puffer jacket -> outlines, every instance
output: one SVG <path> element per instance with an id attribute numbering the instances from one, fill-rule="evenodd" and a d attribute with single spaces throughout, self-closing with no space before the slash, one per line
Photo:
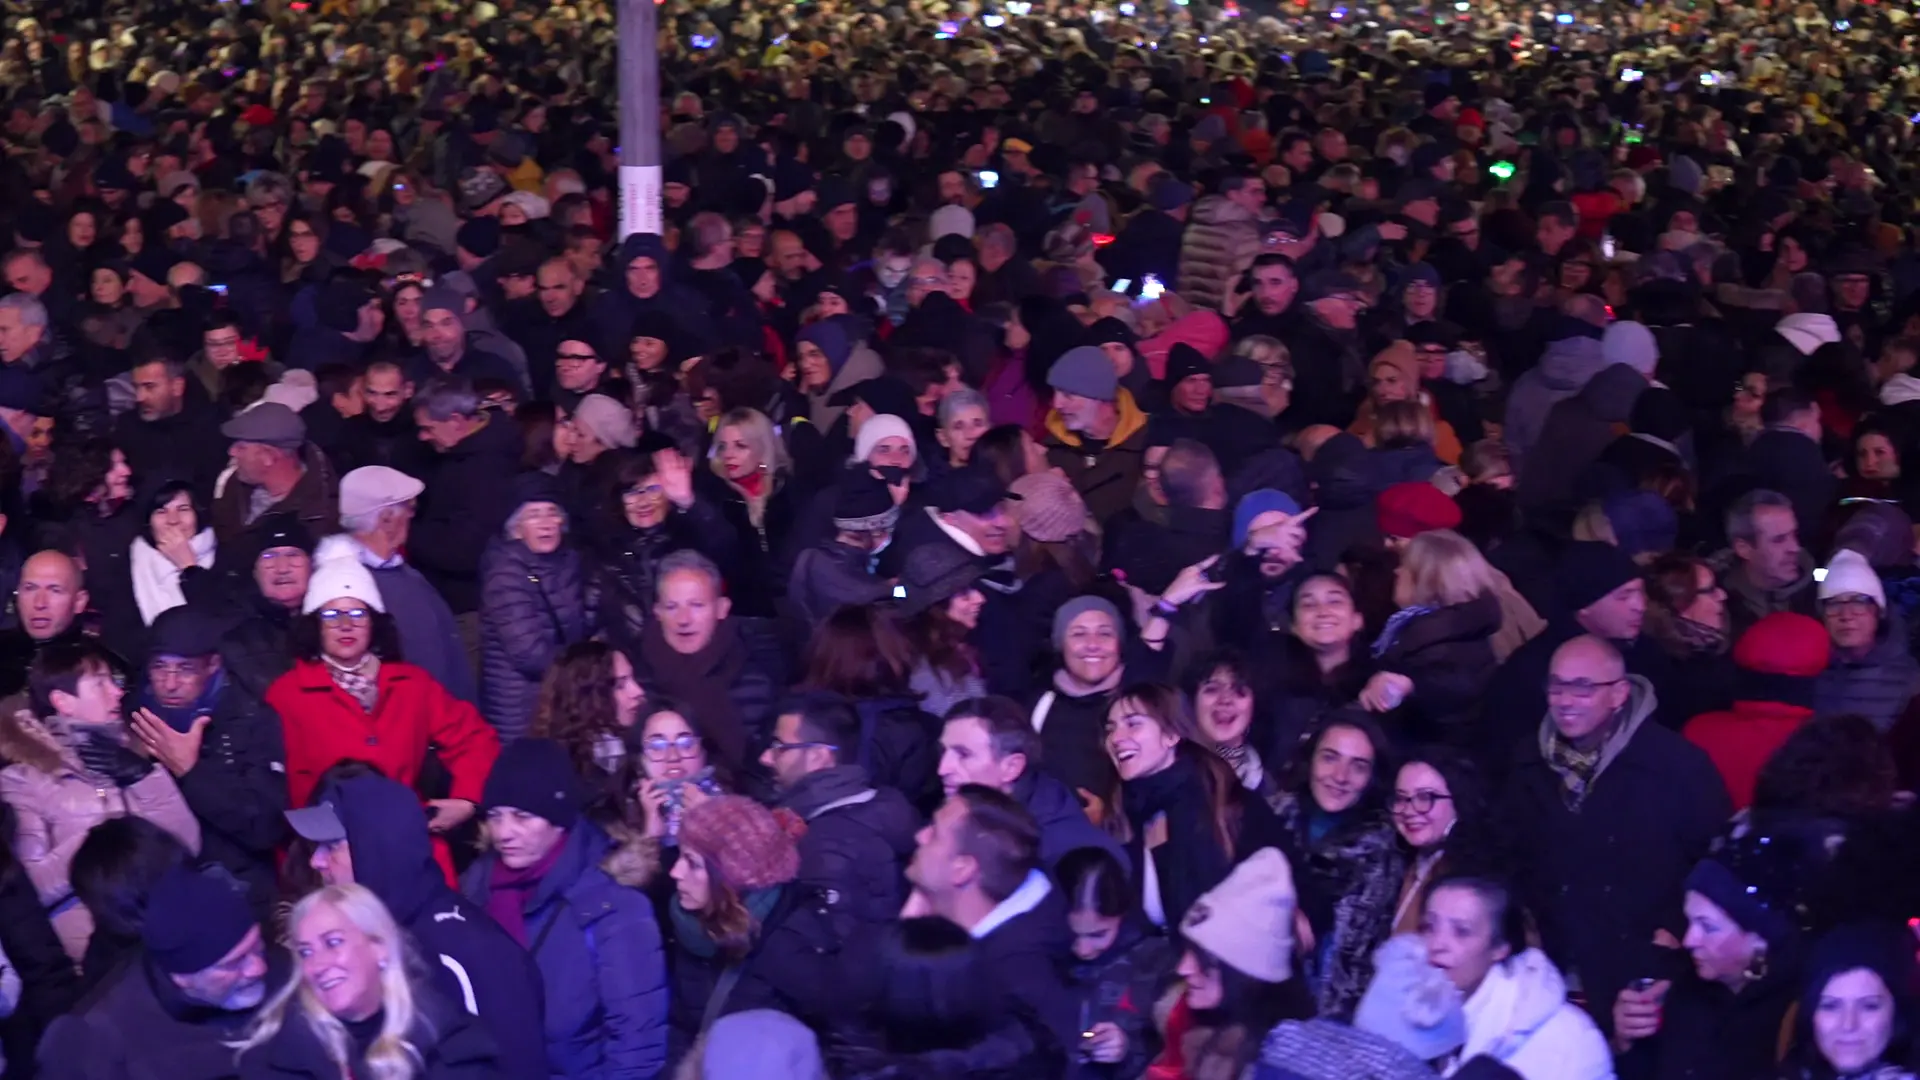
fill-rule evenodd
<path id="1" fill-rule="evenodd" d="M 1567 1002 L 1567 988 L 1561 973 L 1541 951 L 1532 948 L 1493 966 L 1465 1004 L 1467 1042 L 1446 1075 L 1454 1075 L 1461 1063 L 1483 1055 L 1499 1061 L 1526 1080 L 1613 1080 L 1613 1058 L 1604 1037 L 1588 1015 Z"/>
<path id="2" fill-rule="evenodd" d="M 1153 932 L 1136 920 L 1124 920 L 1114 942 L 1104 954 L 1090 961 L 1076 962 L 1070 970 L 1072 992 L 1079 998 L 1084 1027 L 1090 1028 L 1097 1023 L 1112 1023 L 1127 1036 L 1126 1057 L 1111 1065 L 1083 1065 L 1081 1075 L 1088 1078 L 1127 1078 L 1139 1076 L 1159 1053 L 1158 1034 L 1154 1024 L 1154 1008 L 1175 978 L 1174 969 L 1180 955 L 1169 938 Z"/>
<path id="3" fill-rule="evenodd" d="M 1508 399 L 1502 436 L 1516 465 L 1523 460 L 1544 429 L 1548 413 L 1554 404 L 1575 394 L 1607 364 L 1598 338 L 1580 336 L 1550 342 L 1541 356 L 1539 364 L 1516 379 Z"/>
<path id="4" fill-rule="evenodd" d="M 527 897 L 525 921 L 526 938 L 543 980 L 548 1075 L 555 1080 L 605 1080 L 656 1076 L 666 1065 L 667 978 L 660 931 L 648 896 L 640 890 L 657 866 L 657 845 L 636 839 L 620 854 L 621 880 L 609 875 L 613 843 L 598 826 L 584 819 L 570 831 L 555 862 Z M 498 857 L 489 853 L 469 868 L 462 889 L 473 902 L 485 907 Z"/>
<path id="5" fill-rule="evenodd" d="M 1496 667 L 1491 639 L 1502 623 L 1500 600 L 1489 591 L 1469 601 L 1411 615 L 1392 628 L 1394 635 L 1377 657 L 1378 670 L 1402 675 L 1412 680 L 1413 687 L 1407 699 L 1391 712 L 1387 720 L 1389 733 L 1409 746 L 1441 741 L 1467 749 L 1478 734 L 1476 729 L 1481 699 Z"/>
<path id="6" fill-rule="evenodd" d="M 522 736 L 530 727 L 542 677 L 565 646 L 585 639 L 595 626 L 587 601 L 583 558 L 568 544 L 547 555 L 534 554 L 522 541 L 495 539 L 483 559 L 481 617 L 481 712 L 507 742 Z"/>
<path id="7" fill-rule="evenodd" d="M 1908 638 L 1898 612 L 1890 612 L 1868 654 L 1854 662 L 1834 653 L 1827 670 L 1817 678 L 1815 686 L 1815 714 L 1820 715 L 1858 714 L 1865 717 L 1883 734 L 1890 731 L 1916 693 L 1920 693 L 1920 662 L 1905 648 Z"/>
<path id="8" fill-rule="evenodd" d="M 1261 226 L 1255 214 L 1220 195 L 1202 197 L 1194 204 L 1189 224 L 1181 240 L 1178 270 L 1181 296 L 1197 308 L 1218 308 L 1227 297 L 1233 275 L 1245 271 L 1261 250 Z"/>
<path id="9" fill-rule="evenodd" d="M 1613 364 L 1593 376 L 1574 396 L 1555 403 L 1547 412 L 1546 425 L 1524 459 L 1516 459 L 1517 476 L 1514 492 L 1522 509 L 1570 509 L 1575 506 L 1582 486 L 1581 478 L 1622 431 L 1638 397 L 1648 385 L 1644 377 L 1627 364 Z"/>
<path id="10" fill-rule="evenodd" d="M 69 878 L 70 862 L 91 828 L 108 819 L 132 815 L 147 819 L 170 832 L 196 855 L 201 847 L 201 827 L 171 775 L 157 766 L 135 783 L 122 789 L 109 780 L 89 773 L 51 727 L 24 711 L 0 719 L 0 755 L 13 763 L 0 770 L 0 800 L 12 807 L 18 819 L 13 851 L 31 879 L 67 954 L 77 963 L 84 955 L 93 929 L 93 916 L 74 896 Z"/>

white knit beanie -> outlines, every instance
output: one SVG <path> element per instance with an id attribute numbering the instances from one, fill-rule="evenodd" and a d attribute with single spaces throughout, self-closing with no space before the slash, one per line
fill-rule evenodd
<path id="1" fill-rule="evenodd" d="M 896 437 L 904 439 L 917 460 L 917 445 L 911 429 L 903 419 L 890 414 L 878 414 L 868 419 L 862 426 L 856 438 L 853 461 L 866 462 L 878 443 L 885 438 Z"/>
<path id="2" fill-rule="evenodd" d="M 384 600 L 371 574 L 358 558 L 342 557 L 316 563 L 312 569 L 302 608 L 303 614 L 311 614 L 332 600 L 344 598 L 359 601 L 380 612 L 385 612 Z"/>
<path id="3" fill-rule="evenodd" d="M 1280 849 L 1262 848 L 1232 870 L 1226 879 L 1195 902 L 1182 921 L 1180 931 L 1189 942 L 1205 950 L 1222 963 L 1250 977 L 1268 983 L 1283 983 L 1291 977 L 1296 893 L 1288 861 Z"/>
<path id="4" fill-rule="evenodd" d="M 1871 597 L 1882 611 L 1886 610 L 1887 603 L 1883 584 L 1864 556 L 1853 549 L 1842 549 L 1833 555 L 1817 588 L 1817 598 L 1822 601 L 1845 595 L 1863 595 Z"/>

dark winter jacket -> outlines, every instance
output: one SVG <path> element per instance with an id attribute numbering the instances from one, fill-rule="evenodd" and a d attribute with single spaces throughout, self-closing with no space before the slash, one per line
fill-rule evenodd
<path id="1" fill-rule="evenodd" d="M 821 980 L 821 972 L 838 969 L 828 898 L 818 891 L 792 883 L 783 886 L 746 956 L 739 961 L 740 976 L 723 999 L 714 1000 L 728 963 L 723 955 L 697 956 L 681 935 L 701 933 L 693 919 L 680 910 L 677 896 L 669 901 L 670 920 L 666 932 L 670 962 L 669 1031 L 669 1062 L 681 1060 L 701 1033 L 702 1018 L 711 1010 L 713 1017 L 768 1007 L 797 1016 L 817 1027 L 828 1027 L 839 1021 L 859 993 L 835 992 Z"/>
<path id="2" fill-rule="evenodd" d="M 1082 696 L 1072 696 L 1052 686 L 1037 697 L 1029 713 L 1040 736 L 1042 748 L 1042 768 L 1072 792 L 1083 790 L 1097 797 L 1104 797 L 1114 789 L 1118 777 L 1104 747 L 1104 733 L 1108 710 L 1114 699 L 1114 691 L 1102 691 Z"/>
<path id="3" fill-rule="evenodd" d="M 1044 881 L 1048 892 L 1032 909 L 1011 918 L 980 939 L 984 972 L 992 985 L 1003 986 L 1046 1027 L 1061 1047 L 1078 1047 L 1080 1031 L 1077 996 L 1068 984 L 1066 972 L 1071 961 L 1067 898 L 1036 869 L 1021 888 L 1038 888 Z"/>
<path id="4" fill-rule="evenodd" d="M 1725 785 L 1706 753 L 1669 729 L 1647 721 L 1654 709 L 1652 687 L 1643 677 L 1629 676 L 1633 689 L 1617 734 L 1609 739 L 1598 770 L 1576 808 L 1569 805 L 1562 779 L 1542 754 L 1545 711 L 1533 734 L 1516 745 L 1498 819 L 1510 831 L 1510 843 L 1519 871 L 1520 894 L 1538 920 L 1542 950 L 1585 988 L 1589 1010 L 1604 1030 L 1611 1031 L 1611 1007 L 1620 989 L 1652 968 L 1655 961 L 1653 935 L 1662 927 L 1680 938 L 1682 883 L 1732 813 Z"/>
<path id="5" fill-rule="evenodd" d="M 745 498 L 734 486 L 708 469 L 695 469 L 695 496 L 718 506 L 736 540 L 731 562 L 720 563 L 737 616 L 768 617 L 774 613 L 774 601 L 785 594 L 788 568 L 780 561 L 803 505 L 803 491 L 789 478 L 779 478 L 766 501 L 760 525 L 755 527 Z"/>
<path id="6" fill-rule="evenodd" d="M 1084 848 L 1099 848 L 1114 856 L 1123 868 L 1131 868 L 1132 861 L 1125 847 L 1110 833 L 1094 825 L 1074 792 L 1052 775 L 1030 767 L 1016 782 L 1013 791 L 1034 818 L 1040 834 L 1039 857 L 1044 866 L 1051 870 L 1070 852 Z"/>
<path id="7" fill-rule="evenodd" d="M 1379 542 L 1378 517 L 1375 502 L 1382 488 L 1370 464 L 1372 456 L 1360 438 L 1344 431 L 1325 440 L 1306 467 L 1307 479 L 1312 483 L 1318 512 L 1311 522 L 1303 552 L 1306 563 L 1317 568 L 1333 568 L 1348 547 Z"/>
<path id="8" fill-rule="evenodd" d="M 323 445 L 342 476 L 359 467 L 383 465 L 422 479 L 429 473 L 436 455 L 419 437 L 419 430 L 410 409 L 404 408 L 391 420 L 381 424 L 369 413 L 345 419 L 331 435 L 330 445 Z M 327 407 L 325 403 L 317 403 L 316 407 Z"/>
<path id="9" fill-rule="evenodd" d="M 865 770 L 856 765 L 844 765 L 811 774 L 781 795 L 780 804 L 805 820 L 808 829 L 799 842 L 800 862 L 799 885 L 832 895 L 833 926 L 844 949 L 871 938 L 872 931 L 895 920 L 906 900 L 905 868 L 916 846 L 915 838 L 922 818 L 896 789 L 874 786 Z"/>
<path id="10" fill-rule="evenodd" d="M 1909 650 L 1903 617 L 1892 611 L 1882 621 L 1874 644 L 1860 660 L 1848 660 L 1834 650 L 1827 671 L 1818 677 L 1815 687 L 1815 714 L 1820 715 L 1858 714 L 1865 717 L 1882 733 L 1890 731 L 1916 693 L 1920 693 L 1920 664 Z"/>
<path id="11" fill-rule="evenodd" d="M 401 655 L 427 672 L 453 696 L 466 702 L 477 702 L 479 692 L 473 664 L 463 644 L 457 622 L 446 600 L 417 568 L 405 562 L 369 569 L 401 641 Z"/>
<path id="12" fill-rule="evenodd" d="M 1385 818 L 1351 811 L 1316 841 L 1312 836 L 1314 819 L 1321 815 L 1308 794 L 1283 793 L 1275 810 L 1285 834 L 1284 848 L 1294 868 L 1301 909 L 1315 932 L 1313 955 L 1301 958 L 1323 1018 L 1349 1021 L 1372 977 L 1372 952 L 1390 936 L 1406 864 L 1392 824 Z"/>
<path id="13" fill-rule="evenodd" d="M 1103 1022 L 1115 1024 L 1127 1038 L 1127 1052 L 1120 1062 L 1111 1064 L 1081 1063 L 1078 1075 L 1089 1080 L 1121 1080 L 1140 1076 L 1159 1053 L 1159 1039 L 1155 1024 L 1155 1009 L 1173 979 L 1179 952 L 1169 937 L 1151 933 L 1135 919 L 1124 920 L 1113 944 L 1098 959 L 1076 962 L 1071 969 L 1071 986 L 1080 1003 L 1080 1016 L 1086 1029 Z"/>
<path id="14" fill-rule="evenodd" d="M 256 698 L 264 699 L 269 687 L 293 666 L 289 635 L 291 624 L 297 613 L 269 601 L 255 591 L 238 622 L 221 636 L 219 647 L 223 671 L 240 689 Z"/>
<path id="15" fill-rule="evenodd" d="M 1331 330 L 1310 312 L 1302 310 L 1298 316 L 1289 320 L 1280 337 L 1290 350 L 1296 383 L 1286 416 L 1289 423 L 1298 427 L 1324 423 L 1344 430 L 1352 424 L 1364 390 L 1365 358 L 1361 355 L 1359 333 Z M 1235 338 L 1244 336 L 1236 327 Z"/>
<path id="16" fill-rule="evenodd" d="M 900 792 L 910 804 L 929 814 L 937 807 L 940 793 L 938 770 L 941 748 L 939 742 L 941 720 L 921 710 L 915 698 L 894 696 L 859 699 L 853 703 L 862 723 L 861 742 L 856 762 L 866 769 L 875 784 Z"/>
<path id="17" fill-rule="evenodd" d="M 478 905 L 453 890 L 437 863 L 416 795 L 396 784 L 358 785 L 343 789 L 331 800 L 345 828 L 352 853 L 355 880 L 376 894 L 411 937 L 430 983 L 461 1015 L 472 1014 L 491 1036 L 504 1069 L 503 1078 L 547 1076 L 542 977 L 532 957 Z"/>
<path id="18" fill-rule="evenodd" d="M 1662 1004 L 1661 1029 L 1653 1037 L 1638 1042 L 1616 1060 L 1620 1080 L 1743 1080 L 1748 1077 L 1776 1077 L 1782 1027 L 1798 993 L 1794 966 L 1784 963 L 1774 966 L 1765 977 L 1735 994 L 1719 983 L 1700 979 L 1683 953 L 1665 959 L 1673 984 Z"/>
<path id="19" fill-rule="evenodd" d="M 1551 406 L 1536 442 L 1516 464 L 1515 494 L 1522 508 L 1531 511 L 1566 511 L 1572 509 L 1579 494 L 1578 482 L 1583 473 L 1595 463 L 1619 434 L 1619 429 L 1631 416 L 1634 402 L 1648 384 L 1635 368 L 1615 363 L 1596 373 L 1576 394 Z"/>
<path id="20" fill-rule="evenodd" d="M 258 913 L 266 915 L 277 896 L 274 855 L 285 838 L 284 810 L 288 807 L 282 722 L 274 711 L 224 672 L 215 672 L 201 706 L 182 712 L 210 717 L 195 767 L 175 779 L 178 787 L 201 826 L 201 856 L 224 867 L 248 888 L 249 898 Z M 191 716 L 181 716 L 180 723 L 191 724 Z"/>
<path id="21" fill-rule="evenodd" d="M 143 479 L 150 476 L 169 476 L 191 481 L 199 505 L 204 506 L 211 502 L 216 478 L 227 465 L 229 440 L 219 432 L 225 416 L 208 398 L 195 379 L 188 378 L 182 410 L 175 415 L 151 421 L 142 419 L 137 409 L 121 414 L 114 424 L 113 439 Z"/>
<path id="22" fill-rule="evenodd" d="M 479 610 L 482 555 L 488 543 L 499 533 L 514 508 L 511 478 L 517 473 L 522 441 L 510 417 L 488 412 L 489 422 L 451 449 L 439 454 L 424 480 L 426 487 L 410 529 L 409 557 L 443 595 L 456 616 Z"/>
<path id="23" fill-rule="evenodd" d="M 1520 375 L 1514 382 L 1508 401 L 1504 420 L 1503 437 L 1517 465 L 1522 464 L 1546 428 L 1548 414 L 1557 402 L 1573 396 L 1608 364 L 1601 350 L 1599 338 L 1581 335 L 1550 342 L 1540 356 L 1538 365 Z"/>
<path id="24" fill-rule="evenodd" d="M 1232 515 L 1226 510 L 1168 506 L 1166 524 L 1160 525 L 1125 512 L 1116 517 L 1127 522 L 1124 527 L 1110 527 L 1103 564 L 1126 573 L 1126 582 L 1156 596 L 1167 589 L 1181 570 L 1227 550 L 1231 537 Z"/>
<path id="25" fill-rule="evenodd" d="M 1537 737 L 1539 718 L 1546 714 L 1546 685 L 1553 655 L 1561 645 L 1586 632 L 1573 619 L 1564 617 L 1550 622 L 1545 630 L 1509 655 L 1487 686 L 1482 712 L 1482 761 L 1498 773 L 1513 761 L 1513 747 Z M 1656 691 L 1653 703 L 1655 720 L 1677 730 L 1689 717 L 1671 715 L 1666 707 L 1664 689 L 1669 683 L 1686 681 L 1687 666 L 1673 661 L 1661 647 L 1644 634 L 1630 642 L 1610 642 L 1622 653 L 1628 673 L 1646 678 Z"/>
<path id="26" fill-rule="evenodd" d="M 557 860 L 527 897 L 525 924 L 528 946 L 543 979 L 548 1076 L 557 1080 L 608 1080 L 656 1076 L 666 1063 L 667 978 L 660 931 L 647 895 L 639 890 L 645 878 L 616 881 L 604 868 L 613 843 L 598 826 L 583 818 L 569 831 Z M 485 906 L 498 857 L 488 854 L 471 866 L 463 879 L 463 891 L 472 902 Z M 643 864 L 622 861 L 651 877 L 652 855 Z M 653 845 L 638 841 L 633 847 L 652 850 Z"/>
<path id="27" fill-rule="evenodd" d="M 641 531 L 623 523 L 611 529 L 593 554 L 589 585 L 591 602 L 601 634 L 631 657 L 637 653 L 641 631 L 651 620 L 656 594 L 658 564 L 671 552 L 686 549 L 698 551 L 723 567 L 735 559 L 736 537 L 716 504 L 697 495 L 687 510 L 673 509 L 658 527 Z"/>
<path id="28" fill-rule="evenodd" d="M 219 1010 L 186 998 L 166 973 L 160 971 L 142 954 L 93 991 L 72 1012 L 51 1024 L 40 1047 L 40 1077 L 50 1080 L 231 1080 L 241 1074 L 231 1043 L 241 1038 L 254 1013 Z M 269 994 L 293 974 L 277 956 L 270 977 Z"/>
<path id="29" fill-rule="evenodd" d="M 416 1023 L 407 1040 L 424 1058 L 424 1066 L 416 1074 L 417 1080 L 509 1080 L 545 1074 L 517 1071 L 497 1042 L 499 1026 L 468 1014 L 430 986 L 415 986 Z M 338 1080 L 341 1073 L 310 1024 L 299 1015 L 297 1006 L 291 1006 L 286 1022 L 272 1039 L 241 1057 L 239 1074 L 242 1080 Z M 353 1076 L 367 1075 L 364 1060 L 351 1063 Z"/>
<path id="30" fill-rule="evenodd" d="M 711 741 L 725 765 L 737 775 L 749 770 L 770 737 L 777 715 L 773 712 L 786 685 L 785 660 L 769 623 L 731 616 L 721 621 L 706 651 L 690 656 L 677 653 L 668 645 L 657 621 L 648 623 L 641 636 L 640 649 L 630 657 L 637 676 L 650 690 L 679 700 L 695 712 L 689 719 Z"/>
<path id="31" fill-rule="evenodd" d="M 1500 628 L 1502 616 L 1498 599 L 1490 592 L 1473 600 L 1416 615 L 1402 623 L 1385 651 L 1375 659 L 1375 670 L 1403 675 L 1414 682 L 1410 696 L 1384 718 L 1390 733 L 1406 747 L 1442 742 L 1469 749 L 1478 735 L 1477 728 L 1481 699 L 1497 668 L 1490 636 Z"/>
<path id="32" fill-rule="evenodd" d="M 0 1020 L 0 1047 L 4 1047 L 7 1076 L 31 1080 L 35 1073 L 36 1048 L 47 1025 L 70 1010 L 80 993 L 80 979 L 51 922 L 27 873 L 9 857 L 0 871 L 0 946 L 22 980 L 20 1002 L 11 1015 Z M 14 816 L 10 808 L 0 811 L 0 820 L 11 832 Z"/>
<path id="33" fill-rule="evenodd" d="M 481 563 L 481 711 L 507 742 L 525 735 L 531 726 L 543 675 L 567 645 L 586 639 L 594 628 L 592 612 L 588 609 L 583 558 L 577 550 L 565 542 L 556 551 L 543 555 L 534 553 L 523 541 L 497 538 L 490 543 Z"/>
<path id="34" fill-rule="evenodd" d="M 870 553 L 830 538 L 801 552 L 795 560 L 788 584 L 788 597 L 802 615 L 816 624 L 841 607 L 856 607 L 876 603 L 892 595 L 892 583 L 869 570 Z"/>
<path id="35" fill-rule="evenodd" d="M 1802 546 L 1810 550 L 1819 548 L 1820 531 L 1839 492 L 1839 480 L 1828 467 L 1819 442 L 1794 429 L 1781 427 L 1764 430 L 1747 448 L 1744 472 L 1762 487 L 1787 496 L 1792 502 Z"/>
<path id="36" fill-rule="evenodd" d="M 1104 522 L 1130 506 L 1143 472 L 1147 437 L 1146 417 L 1127 390 L 1120 388 L 1115 403 L 1118 413 L 1116 426 L 1105 441 L 1096 448 L 1081 434 L 1067 429 L 1057 410 L 1047 414 L 1045 445 L 1049 464 L 1061 471 L 1081 495 L 1095 521 Z"/>
<path id="37" fill-rule="evenodd" d="M 319 537 L 338 531 L 338 476 L 331 462 L 317 446 L 310 443 L 302 446 L 301 457 L 305 470 L 285 497 L 269 506 L 263 513 L 286 512 L 296 515 L 312 536 Z M 241 482 L 237 476 L 230 476 L 219 497 L 213 501 L 211 523 L 220 544 L 228 544 L 237 541 L 255 518 L 249 518 L 250 501 L 254 486 Z"/>

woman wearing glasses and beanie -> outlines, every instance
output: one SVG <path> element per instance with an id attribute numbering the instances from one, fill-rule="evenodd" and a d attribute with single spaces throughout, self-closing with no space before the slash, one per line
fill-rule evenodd
<path id="1" fill-rule="evenodd" d="M 370 573 L 356 557 L 324 561 L 313 568 L 299 619 L 294 621 L 290 637 L 295 665 L 269 687 L 265 700 L 282 718 L 290 805 L 306 806 L 321 773 L 342 759 L 359 759 L 376 767 L 387 777 L 418 791 L 430 744 L 452 779 L 446 797 L 426 799 L 432 831 L 441 835 L 471 818 L 499 749 L 499 737 L 471 705 L 454 697 L 421 668 L 389 658 L 398 655 L 396 631 Z M 444 842 L 436 842 L 436 854 L 445 868 L 452 866 Z"/>

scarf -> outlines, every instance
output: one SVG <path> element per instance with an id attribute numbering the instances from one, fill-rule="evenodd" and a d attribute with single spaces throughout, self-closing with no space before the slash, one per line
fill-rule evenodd
<path id="1" fill-rule="evenodd" d="M 1226 877 L 1234 862 L 1233 854 L 1219 849 L 1198 766 L 1192 755 L 1203 751 L 1186 743 L 1177 748 L 1175 761 L 1162 771 L 1124 783 L 1122 799 L 1126 820 L 1144 848 L 1146 826 L 1157 817 L 1166 817 L 1168 841 L 1151 853 L 1169 928 L 1178 925 L 1192 904 Z"/>
<path id="2" fill-rule="evenodd" d="M 1564 802 L 1569 810 L 1578 811 L 1592 782 L 1597 775 L 1607 748 L 1617 732 L 1620 723 L 1617 719 L 1608 723 L 1611 729 L 1589 750 L 1582 750 L 1563 737 L 1549 719 L 1543 724 L 1542 751 L 1548 765 L 1560 777 Z"/>
<path id="3" fill-rule="evenodd" d="M 351 668 L 343 667 L 331 658 L 323 655 L 322 659 L 334 683 L 356 701 L 369 715 L 373 712 L 378 700 L 377 678 L 380 668 L 379 658 L 371 652 L 367 652 L 360 662 Z"/>
<path id="4" fill-rule="evenodd" d="M 174 730 L 183 733 L 190 731 L 194 723 L 200 716 L 211 714 L 220 693 L 224 686 L 225 668 L 218 668 L 210 675 L 196 699 L 183 706 L 170 707 L 159 702 L 150 685 L 142 687 L 139 698 L 140 706 L 155 714 Z"/>
<path id="5" fill-rule="evenodd" d="M 700 734 L 711 740 L 730 769 L 738 770 L 746 764 L 747 733 L 731 693 L 746 665 L 748 653 L 732 620 L 721 620 L 708 646 L 693 655 L 676 653 L 667 643 L 658 620 L 649 620 L 643 631 L 640 649 L 645 668 L 651 675 L 648 689 L 687 703 Z"/>
<path id="6" fill-rule="evenodd" d="M 536 889 L 560 858 L 565 848 L 564 835 L 542 859 L 531 866 L 515 869 L 496 861 L 489 878 L 485 909 L 523 948 L 528 947 L 526 911 Z"/>
<path id="7" fill-rule="evenodd" d="M 1685 651 L 1685 656 L 1719 656 L 1725 653 L 1729 644 L 1729 636 L 1726 630 L 1683 617 L 1674 619 L 1672 634 Z"/>
<path id="8" fill-rule="evenodd" d="M 1430 613 L 1436 609 L 1427 606 L 1415 605 L 1399 609 L 1390 616 L 1371 648 L 1371 656 L 1377 659 L 1381 657 L 1391 649 L 1406 624 L 1422 615 Z"/>
<path id="9" fill-rule="evenodd" d="M 150 626 L 159 614 L 169 609 L 187 603 L 180 584 L 181 569 L 161 553 L 144 537 L 136 537 L 130 547 L 129 568 L 132 587 L 142 622 Z M 215 537 L 212 529 L 203 529 L 189 541 L 196 565 L 204 569 L 213 567 L 215 552 Z"/>
<path id="10" fill-rule="evenodd" d="M 670 899 L 668 909 L 670 926 L 675 940 L 683 950 L 698 959 L 709 960 L 717 956 L 719 947 L 707 934 L 695 914 L 685 910 L 677 892 Z M 748 892 L 741 899 L 752 917 L 755 928 L 754 938 L 757 942 L 766 921 L 780 900 L 784 886 L 774 886 Z"/>
<path id="11" fill-rule="evenodd" d="M 742 495 L 752 527 L 757 531 L 764 531 L 765 510 L 773 489 L 766 472 L 755 472 L 739 480 L 727 479 L 729 483 Z"/>

